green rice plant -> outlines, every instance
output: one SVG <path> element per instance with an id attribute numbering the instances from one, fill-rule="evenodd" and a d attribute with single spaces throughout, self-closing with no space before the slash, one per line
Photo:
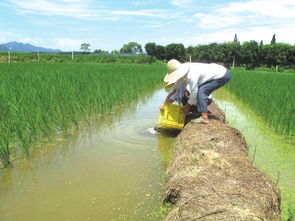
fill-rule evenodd
<path id="1" fill-rule="evenodd" d="M 3 125 L 3 123 L 1 123 L 0 130 L 2 136 L 0 136 L 0 159 L 4 167 L 11 167 L 10 154 L 10 131 L 6 129 L 7 127 L 7 125 Z"/>
<path id="2" fill-rule="evenodd" d="M 295 219 L 295 214 L 294 210 L 290 209 L 292 208 L 290 206 L 288 212 L 290 213 L 288 214 L 289 216 L 287 220 L 288 221 L 294 221 Z"/>
<path id="3" fill-rule="evenodd" d="M 121 105 L 136 99 L 143 95 L 148 91 L 152 91 L 162 81 L 165 70 L 165 65 L 161 64 L 148 65 L 126 64 L 80 64 L 18 63 L 13 63 L 9 64 L 0 64 L 0 158 L 4 166 L 10 166 L 10 160 L 9 155 L 17 148 L 21 148 L 24 155 L 29 157 L 31 146 L 35 143 L 39 143 L 44 137 L 65 136 L 72 127 L 79 127 L 79 122 L 84 121 L 88 122 L 95 118 L 98 113 L 102 114 L 111 110 L 115 106 Z"/>
<path id="4" fill-rule="evenodd" d="M 239 70 L 232 70 L 232 77 L 230 82 L 225 86 L 245 103 L 249 105 L 268 125 L 272 127 L 275 132 L 284 136 L 294 143 L 295 141 L 295 73 L 283 73 L 263 72 Z"/>

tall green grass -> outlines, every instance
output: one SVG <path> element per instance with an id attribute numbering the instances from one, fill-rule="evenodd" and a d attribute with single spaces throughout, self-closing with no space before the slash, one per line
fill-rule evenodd
<path id="1" fill-rule="evenodd" d="M 283 73 L 263 72 L 239 70 L 231 70 L 232 76 L 230 83 L 225 86 L 245 103 L 252 107 L 253 110 L 273 128 L 275 132 L 282 135 L 291 140 L 292 143 L 295 143 L 295 73 Z"/>
<path id="2" fill-rule="evenodd" d="M 80 121 L 84 120 L 88 121 L 98 113 L 102 113 L 110 110 L 115 105 L 120 105 L 137 98 L 148 90 L 153 90 L 157 84 L 162 81 L 165 70 L 165 65 L 131 65 L 123 64 L 119 65 L 95 64 L 39 64 L 23 63 L 21 64 L 0 64 L 0 158 L 4 166 L 7 167 L 11 165 L 10 154 L 17 149 L 21 149 L 24 155 L 29 156 L 31 146 L 45 137 L 67 134 L 68 130 L 74 126 L 78 127 Z"/>

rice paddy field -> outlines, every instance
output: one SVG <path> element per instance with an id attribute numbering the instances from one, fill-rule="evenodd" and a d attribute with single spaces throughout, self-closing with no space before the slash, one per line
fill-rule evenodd
<path id="1" fill-rule="evenodd" d="M 143 214 L 147 216 L 146 220 L 159 220 L 158 210 L 167 210 L 160 207 L 161 198 L 165 169 L 169 163 L 174 137 L 156 136 L 146 133 L 146 129 L 155 126 L 159 108 L 167 93 L 163 90 L 157 90 L 166 72 L 166 66 L 162 64 L 40 63 L 20 63 L 0 64 L 0 168 L 9 168 L 0 170 L 0 192 L 1 200 L 0 211 L 5 211 L 6 220 L 19 220 L 26 214 L 30 214 L 32 220 L 53 220 L 56 213 L 65 220 L 80 220 L 91 214 L 90 220 L 94 220 L 98 217 L 119 217 L 118 220 L 138 220 Z M 250 157 L 256 158 L 254 164 L 267 173 L 273 180 L 280 180 L 279 185 L 282 191 L 282 201 L 283 220 L 287 220 L 294 215 L 293 209 L 294 195 L 294 154 L 293 148 L 295 140 L 295 73 L 278 73 L 251 71 L 236 69 L 232 71 L 232 78 L 225 88 L 256 115 L 275 133 L 284 136 L 278 141 L 269 141 L 271 136 L 259 135 L 264 129 L 249 130 Z M 234 109 L 235 101 L 231 98 L 220 98 L 216 97 L 228 116 L 245 120 L 236 122 L 236 126 L 244 134 L 248 133 L 245 128 L 255 128 L 251 120 L 257 118 L 251 114 L 250 120 Z M 50 143 L 58 138 L 64 138 L 61 147 L 56 144 L 53 148 Z M 99 122 L 107 129 L 97 131 L 97 124 L 92 122 Z M 77 132 L 81 134 L 74 139 L 70 138 Z M 32 213 L 29 209 L 37 207 L 36 213 Z M 122 114 L 124 109 L 131 115 Z M 145 103 L 144 96 L 150 97 Z M 86 213 L 81 215 L 80 208 Z M 40 196 L 46 200 L 40 202 Z M 287 145 L 280 144 L 287 141 Z"/>
<path id="2" fill-rule="evenodd" d="M 275 133 L 282 135 L 294 144 L 295 142 L 295 73 L 285 73 L 263 72 L 239 70 L 232 70 L 232 78 L 229 84 L 225 85 L 227 89 L 243 102 L 248 105 L 251 109 L 255 111 L 258 116 L 265 120 L 266 123 L 273 129 Z"/>
<path id="3" fill-rule="evenodd" d="M 16 158 L 30 155 L 30 147 L 34 144 L 50 139 L 56 136 L 66 136 L 68 130 L 74 127 L 79 127 L 79 122 L 84 121 L 88 121 L 99 113 L 111 110 L 114 106 L 128 103 L 150 90 L 154 90 L 156 85 L 161 82 L 165 71 L 165 66 L 160 64 L 156 65 L 112 64 L 46 64 L 19 63 L 15 64 L 0 64 L 0 158 L 3 166 L 7 167 L 11 166 L 11 161 Z"/>

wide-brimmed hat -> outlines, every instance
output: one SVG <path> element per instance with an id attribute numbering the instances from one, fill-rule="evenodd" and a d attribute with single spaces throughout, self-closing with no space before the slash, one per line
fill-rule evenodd
<path id="1" fill-rule="evenodd" d="M 190 68 L 190 65 L 187 63 L 183 64 L 178 61 L 179 60 L 174 59 L 167 61 L 167 71 L 168 71 L 164 79 L 164 82 L 168 82 L 167 83 L 166 87 L 167 86 L 174 83 L 181 78 L 187 74 Z"/>

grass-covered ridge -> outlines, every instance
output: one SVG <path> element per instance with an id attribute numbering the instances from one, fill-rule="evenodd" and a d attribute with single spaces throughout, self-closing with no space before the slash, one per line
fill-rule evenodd
<path id="1" fill-rule="evenodd" d="M 136 65 L 118 64 L 114 65 L 102 64 L 40 64 L 21 63 L 17 64 L 0 64 L 0 159 L 5 166 L 10 166 L 10 155 L 13 148 L 21 147 L 25 155 L 29 155 L 29 150 L 32 145 L 43 137 L 50 136 L 57 133 L 66 133 L 69 128 L 79 124 L 79 121 L 88 119 L 92 116 L 110 109 L 115 105 L 123 104 L 136 98 L 148 90 L 153 90 L 157 84 L 162 81 L 165 70 L 165 65 Z"/>
<path id="2" fill-rule="evenodd" d="M 231 70 L 232 76 L 230 83 L 225 86 L 245 103 L 252 107 L 252 109 L 274 129 L 278 133 L 285 136 L 294 143 L 295 141 L 295 95 L 294 97 L 295 89 L 295 73 L 285 73 L 263 72 L 239 70 Z"/>

